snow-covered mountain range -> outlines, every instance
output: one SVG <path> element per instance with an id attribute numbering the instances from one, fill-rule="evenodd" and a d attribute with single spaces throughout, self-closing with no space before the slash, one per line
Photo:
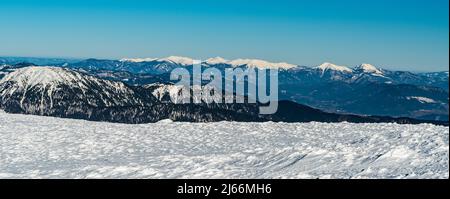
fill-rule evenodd
<path id="1" fill-rule="evenodd" d="M 154 122 L 164 119 L 170 119 L 178 121 L 199 121 L 243 120 L 260 121 L 264 120 L 257 115 L 257 107 L 253 105 L 232 106 L 222 105 L 205 105 L 164 103 L 153 94 L 158 87 L 135 87 L 127 85 L 119 81 L 113 81 L 101 79 L 88 74 L 82 73 L 65 68 L 57 67 L 39 67 L 31 66 L 29 67 L 19 68 L 8 74 L 0 80 L 0 108 L 11 113 L 20 113 L 49 116 L 84 119 L 98 121 L 105 121 L 125 123 L 141 123 Z"/>
<path id="2" fill-rule="evenodd" d="M 244 66 L 258 68 L 262 69 L 269 68 L 287 69 L 292 68 L 297 66 L 295 65 L 282 62 L 283 63 L 273 63 L 268 61 L 256 59 L 238 59 L 229 61 L 221 57 L 210 58 L 205 60 L 202 64 L 211 65 L 229 65 L 235 67 Z M 118 60 L 124 62 L 132 62 L 136 63 L 149 62 L 157 61 L 158 62 L 169 62 L 176 65 L 185 66 L 194 65 L 194 59 L 186 57 L 176 56 L 170 56 L 165 58 L 126 58 Z"/>
<path id="3" fill-rule="evenodd" d="M 8 74 L 0 80 L 0 108 L 8 112 L 81 119 L 127 123 L 141 123 L 154 122 L 165 119 L 180 121 L 206 122 L 211 121 L 270 121 L 303 122 L 315 121 L 330 122 L 337 122 L 346 121 L 359 123 L 364 122 L 431 123 L 447 125 L 449 122 L 423 121 L 406 118 L 395 118 L 371 116 L 372 117 L 328 113 L 289 101 L 280 101 L 277 114 L 269 115 L 259 115 L 259 108 L 260 104 L 238 103 L 227 104 L 210 102 L 197 104 L 193 103 L 183 104 L 177 104 L 166 101 L 164 95 L 180 95 L 179 88 L 171 86 L 154 84 L 141 86 L 131 86 L 121 82 L 101 79 L 91 75 L 60 67 L 41 67 L 29 66 L 16 69 Z"/>
<path id="4" fill-rule="evenodd" d="M 315 178 L 448 178 L 449 163 L 448 130 L 448 72 L 416 73 L 386 70 L 369 64 L 362 64 L 352 68 L 329 63 L 322 64 L 316 67 L 293 66 L 289 64 L 245 59 L 229 61 L 219 57 L 206 60 L 202 65 L 206 67 L 213 66 L 221 69 L 227 67 L 280 68 L 280 99 L 277 113 L 270 115 L 259 115 L 259 104 L 218 104 L 213 102 L 194 104 L 173 103 L 169 98 L 175 98 L 177 103 L 186 99 L 180 91 L 185 88 L 175 85 L 169 80 L 167 71 L 175 67 L 190 67 L 190 58 L 170 57 L 156 58 L 113 60 L 98 60 L 94 59 L 37 66 L 30 62 L 0 63 L 0 178 Z M 188 88 L 191 93 L 199 88 L 194 86 Z"/>
<path id="5" fill-rule="evenodd" d="M 383 69 L 380 67 L 365 63 L 352 67 L 343 66 L 327 62 L 316 66 L 308 67 L 282 62 L 273 62 L 257 59 L 241 59 L 229 60 L 219 57 L 207 59 L 201 63 L 204 68 L 211 67 L 215 67 L 220 69 L 227 68 L 234 68 L 238 67 L 242 68 L 271 69 L 278 69 L 283 73 L 291 74 L 292 78 L 299 78 L 306 79 L 300 75 L 305 74 L 316 79 L 325 80 L 342 81 L 348 83 L 362 83 L 371 82 L 384 83 L 403 84 L 426 85 L 439 87 L 448 90 L 448 72 L 446 79 L 436 78 L 428 73 L 413 73 L 405 71 L 394 71 Z M 178 67 L 191 68 L 194 62 L 192 58 L 176 56 L 171 56 L 164 58 L 133 58 L 135 59 L 126 58 L 119 60 L 109 60 L 89 59 L 78 62 L 66 63 L 58 64 L 61 66 L 71 68 L 87 70 L 105 70 L 129 72 L 133 74 L 141 74 L 162 75 L 166 73 L 170 73 L 173 69 Z"/>
<path id="6" fill-rule="evenodd" d="M 310 67 L 284 63 L 279 63 L 255 59 L 243 59 L 229 60 L 219 57 L 214 57 L 201 62 L 203 68 L 214 67 L 222 70 L 226 68 L 255 68 L 260 69 L 279 68 L 279 87 L 281 100 L 288 100 L 314 107 L 328 112 L 370 115 L 379 115 L 399 117 L 410 117 L 431 120 L 448 120 L 449 104 L 448 92 L 449 72 L 416 73 L 405 71 L 397 71 L 387 70 L 380 67 L 365 63 L 352 67 L 344 66 L 327 62 L 319 65 Z M 142 86 L 150 84 L 173 84 L 168 75 L 174 68 L 181 67 L 191 69 L 194 59 L 185 57 L 172 56 L 164 58 L 149 58 L 110 60 L 89 59 L 78 61 L 65 62 L 51 65 L 66 68 L 103 79 L 122 82 L 127 85 L 136 86 Z M 0 67 L 0 78 L 19 68 L 36 65 L 31 63 L 17 63 L 18 59 L 14 59 L 14 64 L 3 63 Z M 418 99 L 430 99 L 424 101 Z"/>

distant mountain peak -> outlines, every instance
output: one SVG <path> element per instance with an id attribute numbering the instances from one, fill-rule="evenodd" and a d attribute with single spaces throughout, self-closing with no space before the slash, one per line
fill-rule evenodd
<path id="1" fill-rule="evenodd" d="M 124 62 L 148 62 L 157 60 L 157 58 L 122 58 L 124 59 L 120 59 L 119 61 Z"/>
<path id="2" fill-rule="evenodd" d="M 20 68 L 10 73 L 4 77 L 0 81 L 0 85 L 1 85 L 7 82 L 15 82 L 18 89 L 22 89 L 27 90 L 32 88 L 37 87 L 53 90 L 60 85 L 66 85 L 76 87 L 84 90 L 88 90 L 93 85 L 100 85 L 99 87 L 107 87 L 113 90 L 119 91 L 120 90 L 126 90 L 125 85 L 121 82 L 116 82 L 99 79 L 95 77 L 68 69 L 59 67 L 43 66 L 32 66 L 30 67 Z M 16 90 L 12 90 L 13 93 Z"/>
<path id="3" fill-rule="evenodd" d="M 168 56 L 170 57 L 160 58 L 124 58 L 119 60 L 119 61 L 126 62 L 137 62 L 135 63 L 142 62 L 149 62 L 154 61 L 165 62 L 169 62 L 181 65 L 192 65 L 194 60 L 190 58 L 186 57 L 178 56 Z"/>
<path id="4" fill-rule="evenodd" d="M 169 57 L 158 59 L 158 61 L 168 61 L 177 64 L 185 66 L 194 64 L 194 60 L 192 58 L 179 56 L 169 56 Z"/>
<path id="5" fill-rule="evenodd" d="M 296 65 L 283 62 L 279 63 L 274 63 L 263 60 L 255 59 L 238 59 L 231 61 L 228 63 L 234 67 L 242 66 L 246 65 L 247 67 L 264 69 L 270 68 L 277 69 L 288 69 L 296 67 Z"/>
<path id="6" fill-rule="evenodd" d="M 210 58 L 205 61 L 205 63 L 212 65 L 219 64 L 227 64 L 229 61 L 221 57 L 213 57 L 215 58 Z"/>
<path id="7" fill-rule="evenodd" d="M 366 73 L 370 73 L 381 74 L 379 75 L 383 74 L 383 72 L 374 66 L 370 64 L 364 63 L 355 68 L 358 70 L 360 70 Z"/>
<path id="8" fill-rule="evenodd" d="M 274 68 L 281 69 L 289 69 L 297 67 L 297 65 L 286 63 L 285 62 L 275 63 L 263 60 L 257 59 L 238 59 L 230 61 L 221 57 L 216 57 L 210 58 L 203 62 L 210 65 L 222 64 L 226 64 L 230 65 L 234 67 L 245 66 L 253 68 L 266 69 Z M 176 56 L 170 56 L 165 58 L 126 58 L 119 60 L 126 62 L 143 62 L 150 61 L 169 62 L 184 66 L 188 66 L 194 64 L 194 59 L 188 57 Z"/>
<path id="9" fill-rule="evenodd" d="M 315 67 L 316 68 L 321 70 L 324 71 L 330 70 L 344 72 L 351 73 L 352 71 L 353 70 L 345 66 L 341 66 L 337 65 L 327 62 L 326 62 L 320 65 Z"/>
<path id="10" fill-rule="evenodd" d="M 10 73 L 0 80 L 0 98 L 2 99 L 0 107 L 10 103 L 15 104 L 11 107 L 16 111 L 22 111 L 25 113 L 37 114 L 50 113 L 58 107 L 65 107 L 60 109 L 58 114 L 64 115 L 79 111 L 89 106 L 96 107 L 128 106 L 135 105 L 141 105 L 141 102 L 132 89 L 121 82 L 111 81 L 102 79 L 86 74 L 64 68 L 44 66 L 40 67 L 32 66 L 18 69 Z M 77 110 L 71 109 L 71 107 L 78 106 Z"/>
<path id="11" fill-rule="evenodd" d="M 2 79 L 1 78 L 0 83 L 11 81 L 17 82 L 21 87 L 32 87 L 38 85 L 38 84 L 46 86 L 47 85 L 51 85 L 57 83 L 70 82 L 80 80 L 80 76 L 66 69 L 58 67 L 49 67 L 47 66 L 43 67 L 33 66 L 29 66 L 31 67 L 20 68 L 11 73 L 7 75 Z"/>

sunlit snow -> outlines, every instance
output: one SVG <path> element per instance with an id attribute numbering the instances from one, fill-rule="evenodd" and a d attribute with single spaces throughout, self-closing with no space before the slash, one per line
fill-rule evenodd
<path id="1" fill-rule="evenodd" d="M 326 62 L 320 65 L 315 67 L 315 68 L 319 69 L 323 71 L 327 71 L 328 70 L 344 72 L 351 73 L 352 71 L 353 70 L 345 66 L 340 66 L 327 62 Z"/>
<path id="2" fill-rule="evenodd" d="M 328 123 L 251 123 L 229 122 L 205 123 L 182 123 L 166 120 L 152 124 L 130 125 L 26 115 L 8 114 L 0 111 L 0 178 L 449 178 L 449 132 L 448 127 L 425 124 L 417 125 Z"/>
<path id="3" fill-rule="evenodd" d="M 372 73 L 380 75 L 384 74 L 383 73 L 383 72 L 374 66 L 370 64 L 364 63 L 360 65 L 356 68 L 358 69 L 362 69 L 361 70 L 367 73 Z"/>
<path id="4" fill-rule="evenodd" d="M 436 103 L 436 101 L 430 98 L 417 96 L 410 96 L 406 98 L 409 100 L 416 100 L 420 102 L 421 103 Z"/>

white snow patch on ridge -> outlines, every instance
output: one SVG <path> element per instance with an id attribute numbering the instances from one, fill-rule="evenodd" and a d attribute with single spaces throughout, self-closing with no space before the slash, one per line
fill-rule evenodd
<path id="1" fill-rule="evenodd" d="M 316 66 L 316 68 L 321 70 L 324 71 L 331 70 L 343 72 L 351 73 L 352 71 L 353 70 L 345 66 L 341 66 L 337 65 L 327 62 L 324 63 L 318 66 Z"/>
<path id="2" fill-rule="evenodd" d="M 171 62 L 182 65 L 186 66 L 188 65 L 192 65 L 194 64 L 194 60 L 190 58 L 186 57 L 174 56 L 170 56 L 170 57 L 159 59 L 157 60 L 160 61 L 166 61 Z"/>
<path id="3" fill-rule="evenodd" d="M 157 60 L 159 58 L 122 58 L 124 59 L 120 59 L 119 61 L 124 62 L 149 62 Z"/>
<path id="4" fill-rule="evenodd" d="M 200 123 L 172 122 L 168 120 L 152 124 L 131 125 L 56 118 L 37 116 L 0 113 L 0 178 L 445 178 L 449 178 L 449 128 L 427 124 L 413 125 L 385 124 L 313 123 L 248 123 L 232 122 Z"/>
<path id="5" fill-rule="evenodd" d="M 267 61 L 256 59 L 237 59 L 232 61 L 231 61 L 228 63 L 234 67 L 243 66 L 245 66 L 244 65 L 248 67 L 255 68 L 274 68 L 287 69 L 296 67 L 296 65 L 290 64 L 284 62 L 278 63 L 272 63 Z"/>
<path id="6" fill-rule="evenodd" d="M 360 65 L 356 68 L 359 69 L 361 69 L 363 72 L 368 73 L 372 73 L 380 75 L 384 74 L 383 73 L 383 72 L 374 66 L 370 64 L 368 64 L 364 63 Z"/>
<path id="7" fill-rule="evenodd" d="M 170 98 L 166 100 L 173 100 L 173 103 L 180 103 L 186 98 L 190 96 L 183 96 L 182 93 L 183 95 L 182 89 L 186 88 L 182 85 L 175 85 L 155 84 L 149 84 L 151 85 L 147 85 L 147 87 L 152 86 L 158 87 L 152 92 L 152 95 L 158 99 L 159 101 L 160 99 L 161 102 L 166 95 Z"/>
<path id="8" fill-rule="evenodd" d="M 210 58 L 205 61 L 205 63 L 212 65 L 221 64 L 227 64 L 229 61 L 221 57 L 213 57 L 215 58 Z"/>
<path id="9" fill-rule="evenodd" d="M 126 62 L 148 62 L 155 61 L 164 62 L 169 62 L 182 65 L 192 65 L 194 60 L 190 58 L 186 57 L 176 56 L 168 56 L 170 57 L 162 58 L 124 58 L 119 60 L 119 61 Z"/>
<path id="10" fill-rule="evenodd" d="M 420 102 L 421 103 L 436 103 L 436 101 L 430 98 L 417 96 L 410 96 L 406 98 L 409 100 L 416 100 Z"/>

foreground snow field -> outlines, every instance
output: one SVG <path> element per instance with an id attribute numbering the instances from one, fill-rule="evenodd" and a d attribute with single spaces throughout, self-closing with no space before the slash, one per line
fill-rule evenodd
<path id="1" fill-rule="evenodd" d="M 419 125 L 327 123 L 249 123 L 229 122 L 207 123 L 183 123 L 164 121 L 153 124 L 134 125 L 106 123 L 25 115 L 17 115 L 0 112 L 0 178 L 449 178 L 449 127 L 424 124 Z"/>

